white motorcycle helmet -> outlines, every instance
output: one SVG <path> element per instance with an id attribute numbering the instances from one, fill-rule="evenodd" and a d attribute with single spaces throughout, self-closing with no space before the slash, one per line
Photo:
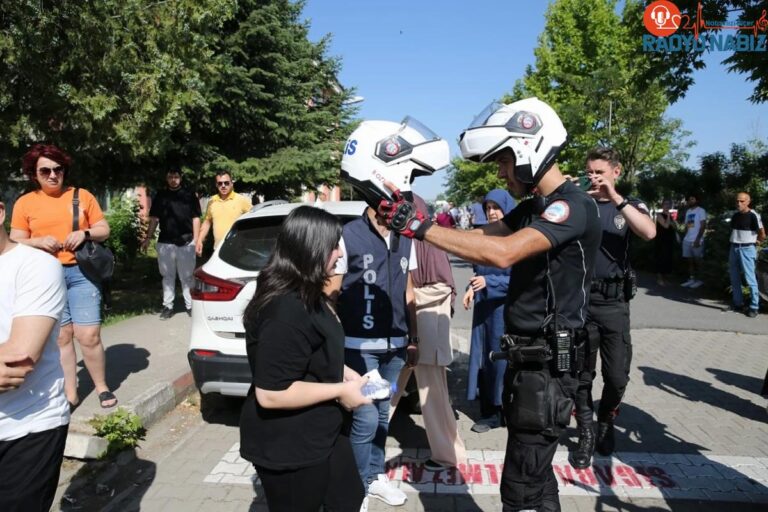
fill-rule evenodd
<path id="1" fill-rule="evenodd" d="M 517 179 L 524 184 L 534 186 L 554 163 L 557 156 L 566 144 L 567 132 L 559 117 L 551 107 L 537 98 L 532 97 L 509 104 L 493 102 L 483 110 L 460 136 L 460 148 L 464 158 L 476 162 L 485 162 L 493 160 L 500 150 L 509 148 L 513 151 L 516 159 L 514 172 Z"/>
<path id="2" fill-rule="evenodd" d="M 407 197 L 411 196 L 411 179 L 418 176 L 429 175 L 448 166 L 450 162 L 449 144 L 423 124 L 408 116 L 400 123 L 385 121 L 365 121 L 351 134 L 346 143 L 341 163 L 341 176 L 361 193 L 371 207 L 378 207 L 381 200 L 392 200 L 392 193 L 384 184 L 385 180 L 391 183 Z"/>

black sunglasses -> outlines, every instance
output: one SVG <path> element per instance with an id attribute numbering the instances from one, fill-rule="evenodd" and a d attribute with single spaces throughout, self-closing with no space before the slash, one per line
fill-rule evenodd
<path id="1" fill-rule="evenodd" d="M 64 167 L 60 166 L 57 166 L 52 168 L 46 167 L 42 167 L 36 170 L 38 173 L 44 177 L 48 177 L 52 173 L 60 175 L 63 175 L 65 171 Z"/>
<path id="2" fill-rule="evenodd" d="M 219 182 L 216 182 L 217 186 L 221 187 L 222 186 L 228 186 L 232 183 L 229 181 L 223 181 Z"/>

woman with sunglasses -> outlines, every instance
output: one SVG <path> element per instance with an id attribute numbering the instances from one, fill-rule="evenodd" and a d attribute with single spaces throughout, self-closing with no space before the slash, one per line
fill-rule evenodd
<path id="1" fill-rule="evenodd" d="M 333 215 L 316 207 L 300 206 L 288 215 L 277 237 L 275 249 L 257 279 L 256 291 L 244 314 L 246 345 L 253 381 L 242 410 L 240 424 L 240 456 L 254 464 L 263 486 L 269 510 L 273 512 L 317 512 L 321 507 L 338 512 L 357 512 L 362 505 L 364 492 L 348 436 L 342 434 L 342 424 L 350 419 L 346 411 L 372 402 L 360 393 L 366 379 L 344 365 L 344 332 L 330 297 L 333 293 L 330 277 L 342 252 L 339 244 L 343 224 Z"/>
<path id="2" fill-rule="evenodd" d="M 77 264 L 74 252 L 86 239 L 101 242 L 109 238 L 110 228 L 95 197 L 85 189 L 79 189 L 79 229 L 73 230 L 73 205 L 74 187 L 64 185 L 72 163 L 71 157 L 55 145 L 36 144 L 29 149 L 22 159 L 22 168 L 35 190 L 20 197 L 13 207 L 10 236 L 15 241 L 45 251 L 57 257 L 63 266 L 67 291 L 67 303 L 63 311 L 58 342 L 62 367 L 64 372 L 65 393 L 72 409 L 79 404 L 76 373 L 77 357 L 73 342 L 74 336 L 79 342 L 84 362 L 92 380 L 102 408 L 111 408 L 117 404 L 117 399 L 107 386 L 105 374 L 105 352 L 100 335 L 101 319 L 100 313 L 101 293 L 99 287 L 84 276 Z"/>

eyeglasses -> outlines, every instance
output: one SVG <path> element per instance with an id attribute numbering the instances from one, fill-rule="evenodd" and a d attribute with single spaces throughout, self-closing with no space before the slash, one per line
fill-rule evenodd
<path id="1" fill-rule="evenodd" d="M 57 166 L 53 168 L 43 167 L 36 170 L 41 176 L 46 177 L 50 176 L 52 172 L 53 173 L 59 175 L 64 175 L 65 169 L 61 166 Z"/>
<path id="2" fill-rule="evenodd" d="M 217 187 L 228 186 L 232 183 L 229 181 L 222 181 L 220 182 L 216 182 Z"/>

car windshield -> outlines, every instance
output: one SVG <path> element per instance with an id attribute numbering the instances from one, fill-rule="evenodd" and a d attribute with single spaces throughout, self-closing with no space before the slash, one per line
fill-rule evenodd
<path id="1" fill-rule="evenodd" d="M 259 271 L 265 266 L 273 250 L 278 232 L 284 219 L 282 216 L 267 216 L 240 220 L 235 223 L 222 243 L 219 256 L 223 261 L 238 268 L 250 271 Z"/>
<path id="2" fill-rule="evenodd" d="M 260 271 L 267 263 L 276 243 L 276 239 L 286 216 L 276 215 L 257 217 L 240 220 L 235 223 L 222 243 L 219 253 L 221 260 L 240 269 L 251 271 Z M 357 216 L 340 216 L 343 223 L 353 220 Z"/>

